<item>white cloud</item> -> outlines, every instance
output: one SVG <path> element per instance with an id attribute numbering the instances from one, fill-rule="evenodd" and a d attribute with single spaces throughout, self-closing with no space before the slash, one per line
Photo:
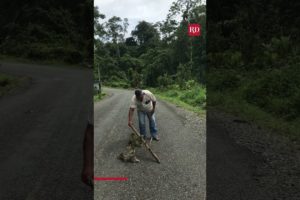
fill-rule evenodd
<path id="1" fill-rule="evenodd" d="M 95 6 L 98 6 L 100 13 L 105 14 L 107 19 L 113 16 L 117 16 L 123 18 L 128 18 L 129 24 L 127 37 L 129 36 L 131 31 L 132 31 L 139 21 L 146 20 L 144 21 L 155 23 L 155 22 L 164 20 L 172 3 L 175 0 L 95 0 L 94 3 Z"/>

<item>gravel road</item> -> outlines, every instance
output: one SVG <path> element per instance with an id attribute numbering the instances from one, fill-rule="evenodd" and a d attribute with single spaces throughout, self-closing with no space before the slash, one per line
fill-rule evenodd
<path id="1" fill-rule="evenodd" d="M 153 149 L 159 156 L 161 160 L 161 164 L 156 163 L 148 152 L 142 148 L 137 150 L 137 155 L 141 162 L 136 164 L 128 163 L 124 163 L 117 159 L 117 156 L 124 151 L 131 132 L 127 125 L 127 120 L 128 110 L 133 91 L 114 89 L 105 89 L 108 97 L 94 105 L 95 139 L 95 176 L 102 177 L 128 177 L 129 181 L 102 181 L 96 182 L 95 189 L 95 200 L 162 200 L 205 199 L 206 193 L 206 122 L 204 117 L 199 117 L 194 114 L 162 101 L 158 100 L 156 115 L 159 133 L 161 139 L 159 142 L 153 141 L 151 145 Z M 136 112 L 135 114 L 135 125 L 137 126 Z"/>
<path id="2" fill-rule="evenodd" d="M 91 193 L 80 181 L 80 175 L 82 164 L 82 141 L 88 113 L 88 109 L 92 101 L 92 72 L 91 70 L 21 64 L 1 63 L 0 72 L 16 76 L 28 77 L 30 81 L 27 86 L 19 89 L 11 94 L 0 99 L 0 199 L 7 200 L 20 200 L 41 199 L 45 200 L 62 199 L 68 199 L 85 200 L 92 198 Z"/>
<path id="3" fill-rule="evenodd" d="M 213 109 L 209 109 L 207 119 L 207 153 L 207 194 L 208 200 L 214 199 L 231 200 L 239 199 L 254 200 L 300 200 L 300 146 L 299 141 L 293 141 L 281 134 L 275 132 L 261 127 L 250 121 L 242 120 L 236 116 L 224 113 Z"/>

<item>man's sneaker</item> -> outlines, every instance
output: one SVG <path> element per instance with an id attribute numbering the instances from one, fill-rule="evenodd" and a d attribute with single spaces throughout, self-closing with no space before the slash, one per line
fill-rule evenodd
<path id="1" fill-rule="evenodd" d="M 153 138 L 152 136 L 153 140 L 159 141 L 161 139 L 157 136 L 153 136 Z"/>

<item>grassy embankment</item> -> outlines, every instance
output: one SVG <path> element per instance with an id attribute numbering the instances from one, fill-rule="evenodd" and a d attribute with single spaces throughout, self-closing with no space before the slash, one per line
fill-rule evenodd
<path id="1" fill-rule="evenodd" d="M 218 71 L 209 73 L 211 77 L 208 77 L 209 84 L 208 93 L 209 102 L 208 106 L 215 107 L 238 116 L 246 120 L 254 122 L 262 127 L 265 127 L 279 133 L 287 136 L 293 140 L 300 140 L 300 89 L 300 65 L 295 65 L 293 66 L 289 66 L 279 69 L 268 69 L 248 71 L 244 74 L 231 70 Z"/>
<path id="2" fill-rule="evenodd" d="M 181 88 L 177 85 L 173 85 L 168 87 L 164 89 L 160 88 L 154 88 L 150 89 L 155 95 L 162 99 L 172 103 L 178 106 L 194 112 L 201 116 L 205 115 L 206 99 L 206 88 L 200 84 L 196 84 L 192 87 L 188 88 Z"/>

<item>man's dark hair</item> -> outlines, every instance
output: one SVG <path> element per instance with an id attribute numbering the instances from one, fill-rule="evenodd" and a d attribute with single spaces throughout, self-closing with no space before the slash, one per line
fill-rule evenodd
<path id="1" fill-rule="evenodd" d="M 140 89 L 136 89 L 135 92 L 136 97 L 140 97 L 142 94 L 142 90 Z"/>

